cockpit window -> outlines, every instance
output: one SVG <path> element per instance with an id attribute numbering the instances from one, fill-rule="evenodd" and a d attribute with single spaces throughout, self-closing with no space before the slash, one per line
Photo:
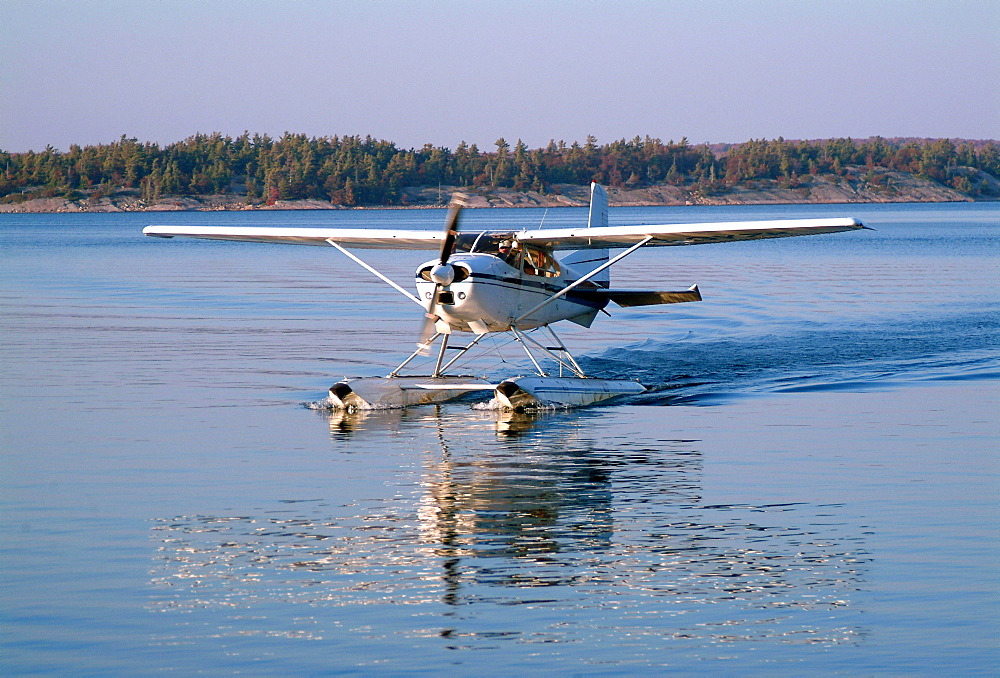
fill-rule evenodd
<path id="1" fill-rule="evenodd" d="M 482 253 L 497 255 L 499 251 L 500 244 L 505 240 L 509 240 L 513 238 L 513 234 L 509 233 L 491 232 L 465 232 L 459 234 L 456 245 L 456 251 Z"/>
<path id="2" fill-rule="evenodd" d="M 459 234 L 456 246 L 456 251 L 489 254 L 499 257 L 513 267 L 522 270 L 529 275 L 545 277 L 557 277 L 560 272 L 558 264 L 550 252 L 536 247 L 525 246 L 518 242 L 515 233 L 505 232 L 468 232 Z"/>
<path id="3" fill-rule="evenodd" d="M 543 250 L 532 247 L 524 247 L 523 264 L 523 269 L 526 274 L 547 277 L 555 277 L 559 275 L 559 270 L 558 265 L 550 253 Z"/>

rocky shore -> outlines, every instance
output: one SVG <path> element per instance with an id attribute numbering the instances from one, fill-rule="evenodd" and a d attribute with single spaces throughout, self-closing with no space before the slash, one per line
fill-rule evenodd
<path id="1" fill-rule="evenodd" d="M 873 174 L 862 168 L 853 167 L 842 176 L 805 176 L 795 185 L 782 185 L 775 181 L 757 181 L 714 191 L 667 184 L 643 188 L 608 187 L 609 203 L 614 206 L 746 205 L 761 204 L 807 204 L 994 201 L 1000 199 L 1000 181 L 990 174 L 968 170 L 978 185 L 986 184 L 988 191 L 974 196 L 936 182 L 901 172 L 878 170 Z M 271 204 L 249 204 L 238 194 L 203 196 L 170 196 L 153 203 L 145 202 L 137 190 L 122 190 L 109 196 L 73 200 L 55 197 L 0 204 L 0 213 L 56 213 L 144 211 L 215 211 L 352 209 L 322 200 L 279 200 Z M 546 193 L 505 188 L 440 186 L 403 188 L 402 208 L 440 207 L 446 204 L 453 190 L 467 193 L 469 207 L 581 207 L 589 204 L 589 186 L 552 185 Z"/>

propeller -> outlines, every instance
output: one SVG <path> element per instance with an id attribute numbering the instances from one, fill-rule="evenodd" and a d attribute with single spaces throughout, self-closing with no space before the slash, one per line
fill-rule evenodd
<path id="1" fill-rule="evenodd" d="M 449 209 L 446 219 L 444 237 L 442 241 L 438 264 L 432 268 L 429 275 L 435 285 L 417 346 L 421 355 L 428 355 L 430 340 L 435 336 L 435 324 L 440 318 L 435 311 L 438 304 L 438 299 L 441 289 L 455 281 L 455 269 L 448 262 L 456 247 L 459 230 L 460 212 L 465 203 L 467 196 L 460 193 L 454 193 L 449 204 Z"/>

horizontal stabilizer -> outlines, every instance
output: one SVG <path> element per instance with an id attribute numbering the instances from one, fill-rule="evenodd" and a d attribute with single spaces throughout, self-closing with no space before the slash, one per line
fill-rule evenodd
<path id="1" fill-rule="evenodd" d="M 696 284 L 687 290 L 681 291 L 622 290 L 577 290 L 576 295 L 596 300 L 608 299 L 623 307 L 641 306 L 701 301 L 702 297 Z"/>

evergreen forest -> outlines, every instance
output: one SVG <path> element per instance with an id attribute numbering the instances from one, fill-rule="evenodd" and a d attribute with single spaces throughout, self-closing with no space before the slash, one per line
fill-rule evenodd
<path id="1" fill-rule="evenodd" d="M 278 200 L 317 199 L 345 206 L 406 205 L 405 186 L 502 187 L 525 191 L 558 192 L 560 184 L 584 185 L 593 180 L 614 187 L 638 188 L 666 184 L 688 187 L 708 195 L 723 193 L 739 184 L 768 179 L 784 187 L 795 187 L 812 175 L 844 175 L 850 166 L 867 173 L 869 180 L 878 182 L 877 170 L 908 172 L 980 198 L 1000 198 L 978 171 L 1000 178 L 1000 146 L 993 142 L 869 138 L 865 140 L 831 139 L 818 141 L 754 140 L 734 145 L 691 145 L 685 138 L 677 142 L 645 137 L 600 144 L 591 136 L 582 144 L 551 141 L 545 148 L 528 149 L 520 140 L 513 147 L 501 137 L 490 151 L 462 142 L 455 149 L 426 145 L 419 149 L 400 149 L 393 142 L 358 136 L 311 137 L 286 132 L 281 138 L 245 133 L 236 138 L 217 133 L 196 135 L 164 147 L 124 136 L 112 143 L 81 147 L 74 144 L 66 153 L 50 147 L 40 152 L 0 153 L 0 202 L 18 202 L 39 197 L 98 198 L 128 189 L 150 205 L 168 196 L 200 196 L 228 194 L 249 204 L 272 204 Z"/>

